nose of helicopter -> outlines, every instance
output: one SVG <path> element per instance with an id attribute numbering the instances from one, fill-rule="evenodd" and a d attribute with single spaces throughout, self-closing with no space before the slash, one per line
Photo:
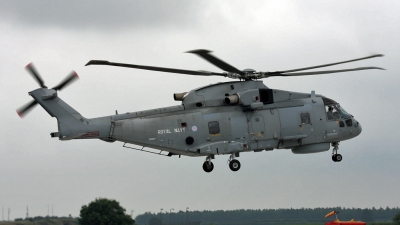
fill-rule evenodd
<path id="1" fill-rule="evenodd" d="M 362 132 L 362 128 L 361 124 L 357 121 L 355 121 L 356 123 L 356 128 L 358 128 L 358 130 L 356 130 L 356 136 L 357 136 Z"/>

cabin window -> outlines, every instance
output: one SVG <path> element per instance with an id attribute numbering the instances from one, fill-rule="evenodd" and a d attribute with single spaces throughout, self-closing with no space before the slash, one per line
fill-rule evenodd
<path id="1" fill-rule="evenodd" d="M 220 133 L 220 129 L 219 124 L 217 121 L 213 121 L 208 123 L 209 131 L 210 134 L 218 134 Z"/>
<path id="2" fill-rule="evenodd" d="M 301 113 L 300 115 L 301 119 L 301 123 L 304 124 L 311 124 L 310 117 L 309 113 Z"/>

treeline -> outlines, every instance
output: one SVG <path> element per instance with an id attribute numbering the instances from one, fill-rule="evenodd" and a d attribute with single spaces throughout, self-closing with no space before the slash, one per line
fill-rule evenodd
<path id="1" fill-rule="evenodd" d="M 16 221 L 29 221 L 33 222 L 34 221 L 47 220 L 58 219 L 73 220 L 77 220 L 78 218 L 67 217 L 63 216 L 62 217 L 54 216 L 34 216 L 36 217 L 22 218 L 17 218 L 13 220 Z"/>
<path id="2" fill-rule="evenodd" d="M 391 221 L 396 214 L 400 212 L 400 207 L 392 208 L 367 208 L 363 209 L 359 208 L 354 208 L 336 207 L 334 208 L 321 208 L 281 209 L 258 209 L 254 210 L 248 209 L 231 210 L 199 211 L 183 211 L 168 213 L 170 212 L 160 213 L 155 213 L 147 212 L 137 216 L 135 220 L 139 224 L 147 224 L 150 219 L 154 217 L 161 219 L 164 224 L 184 223 L 188 217 L 188 221 L 201 221 L 202 224 L 209 223 L 215 223 L 219 224 L 228 223 L 247 223 L 252 222 L 256 223 L 260 222 L 283 223 L 301 223 L 310 222 L 312 223 L 332 221 L 332 217 L 327 219 L 324 216 L 328 213 L 335 210 L 339 212 L 338 217 L 341 220 L 352 220 L 350 219 L 360 220 L 365 222 L 384 221 Z"/>

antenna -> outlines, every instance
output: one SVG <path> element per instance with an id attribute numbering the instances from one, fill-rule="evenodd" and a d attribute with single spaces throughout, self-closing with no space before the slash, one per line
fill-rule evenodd
<path id="1" fill-rule="evenodd" d="M 27 218 L 29 218 L 29 209 L 27 205 L 26 219 Z"/>
<path id="2" fill-rule="evenodd" d="M 10 217 L 9 219 L 10 215 L 10 208 L 8 208 L 8 221 L 10 221 Z"/>

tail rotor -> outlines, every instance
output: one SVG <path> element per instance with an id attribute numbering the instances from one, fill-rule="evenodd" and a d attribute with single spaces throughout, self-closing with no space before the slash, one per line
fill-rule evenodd
<path id="1" fill-rule="evenodd" d="M 17 114 L 22 118 L 32 109 L 33 109 L 33 107 L 37 105 L 37 102 L 34 100 L 32 100 L 32 101 L 23 106 L 16 110 Z"/>
<path id="2" fill-rule="evenodd" d="M 25 68 L 39 84 L 39 86 L 43 88 L 47 88 L 48 87 L 44 85 L 44 81 L 43 80 L 37 71 L 33 64 L 34 63 L 29 63 Z"/>
<path id="3" fill-rule="evenodd" d="M 72 71 L 64 80 L 54 87 L 51 89 L 56 91 L 60 91 L 68 85 L 70 84 L 74 81 L 79 78 L 79 77 L 75 71 Z M 29 63 L 25 68 L 32 76 L 38 83 L 41 88 L 47 89 L 47 86 L 45 86 L 44 82 L 40 75 L 37 71 L 33 64 L 34 63 Z M 36 100 L 33 100 L 16 110 L 17 113 L 21 118 L 25 116 L 31 109 L 38 104 Z"/>
<path id="4" fill-rule="evenodd" d="M 78 74 L 74 71 L 72 71 L 61 83 L 56 86 L 51 89 L 53 89 L 57 91 L 58 90 L 60 91 L 68 85 L 75 80 L 79 78 Z"/>

